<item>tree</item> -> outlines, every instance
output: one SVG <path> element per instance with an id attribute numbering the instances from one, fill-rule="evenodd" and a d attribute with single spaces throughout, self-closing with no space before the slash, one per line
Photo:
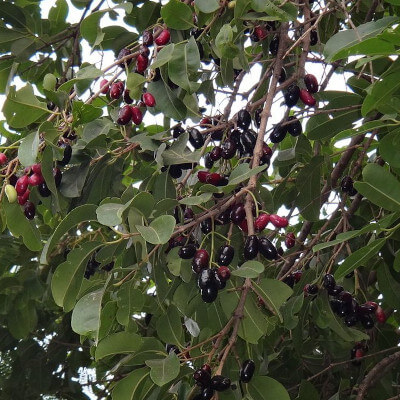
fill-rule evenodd
<path id="1" fill-rule="evenodd" d="M 40 1 L 18 0 L 0 5 L 0 90 L 4 97 L 1 131 L 0 258 L 0 390 L 2 399 L 153 399 L 282 399 L 397 399 L 400 354 L 398 344 L 400 273 L 400 197 L 398 45 L 400 41 L 399 0 L 318 1 L 194 0 L 108 2 L 87 0 L 56 0 L 45 19 Z M 95 379 L 83 384 L 76 379 L 82 370 L 95 371 Z M 105 67 L 100 60 L 112 51 L 115 62 Z M 341 88 L 327 86 L 340 76 L 344 83 Z M 97 61 L 87 62 L 87 42 Z"/>

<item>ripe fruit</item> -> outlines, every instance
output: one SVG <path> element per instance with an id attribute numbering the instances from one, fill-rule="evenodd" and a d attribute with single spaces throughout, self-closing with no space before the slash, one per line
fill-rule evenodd
<path id="1" fill-rule="evenodd" d="M 43 177 L 42 175 L 37 173 L 33 173 L 28 179 L 29 185 L 32 186 L 37 186 L 43 182 Z"/>
<path id="2" fill-rule="evenodd" d="M 136 72 L 140 74 L 144 73 L 148 65 L 148 58 L 147 56 L 143 54 L 139 54 L 137 57 L 136 64 Z"/>
<path id="3" fill-rule="evenodd" d="M 9 202 L 10 203 L 14 203 L 17 199 L 17 192 L 13 185 L 7 184 L 5 187 L 5 191 L 7 198 Z"/>
<path id="4" fill-rule="evenodd" d="M 258 232 L 259 232 L 265 229 L 270 220 L 270 215 L 268 214 L 262 213 L 255 219 L 254 224 L 254 229 Z"/>
<path id="5" fill-rule="evenodd" d="M 275 56 L 277 55 L 279 46 L 279 38 L 278 36 L 274 36 L 270 43 L 269 48 L 270 53 Z"/>
<path id="6" fill-rule="evenodd" d="M 371 316 L 369 315 L 360 315 L 360 320 L 362 324 L 365 329 L 372 329 L 374 326 L 374 322 Z"/>
<path id="7" fill-rule="evenodd" d="M 180 178 L 182 174 L 182 169 L 180 165 L 170 165 L 170 166 L 168 170 L 169 175 L 173 178 L 176 179 Z"/>
<path id="8" fill-rule="evenodd" d="M 72 154 L 72 147 L 68 144 L 63 142 L 58 146 L 62 149 L 64 149 L 63 156 L 62 160 L 58 161 L 57 162 L 58 165 L 63 166 L 67 165 L 70 162 Z"/>
<path id="9" fill-rule="evenodd" d="M 243 109 L 242 111 L 241 109 L 238 113 L 237 125 L 244 130 L 248 129 L 250 125 L 251 121 L 251 116 L 249 112 L 247 110 Z"/>
<path id="10" fill-rule="evenodd" d="M 202 369 L 199 369 L 194 372 L 193 377 L 196 382 L 202 386 L 209 386 L 211 379 L 210 373 Z"/>
<path id="11" fill-rule="evenodd" d="M 197 175 L 198 179 L 201 183 L 206 183 L 207 181 L 207 179 L 210 174 L 208 171 L 198 171 Z"/>
<path id="12" fill-rule="evenodd" d="M 287 74 L 285 69 L 283 66 L 280 73 L 280 76 L 278 80 L 279 83 L 281 83 L 285 82 L 287 78 Z"/>
<path id="13" fill-rule="evenodd" d="M 5 154 L 1 152 L 0 155 L 0 165 L 4 165 L 6 164 L 8 160 L 6 155 Z"/>
<path id="14" fill-rule="evenodd" d="M 209 152 L 205 154 L 204 159 L 205 167 L 209 169 L 213 168 L 214 162 L 211 158 L 210 152 Z"/>
<path id="15" fill-rule="evenodd" d="M 60 169 L 58 168 L 53 168 L 53 175 L 56 187 L 59 187 L 61 183 L 62 178 L 62 174 Z"/>
<path id="16" fill-rule="evenodd" d="M 133 106 L 132 108 L 131 106 L 132 117 L 131 117 L 134 124 L 136 125 L 140 125 L 143 119 L 143 115 L 142 112 L 139 107 Z"/>
<path id="17" fill-rule="evenodd" d="M 222 245 L 219 249 L 217 253 L 215 261 L 220 266 L 228 266 L 231 262 L 234 256 L 234 249 L 232 246 L 228 245 Z"/>
<path id="18" fill-rule="evenodd" d="M 23 195 L 26 191 L 28 187 L 29 181 L 29 180 L 28 176 L 24 175 L 17 180 L 17 182 L 15 186 L 16 191 L 19 196 Z"/>
<path id="19" fill-rule="evenodd" d="M 375 311 L 375 316 L 378 322 L 381 323 L 385 323 L 387 317 L 382 307 L 378 306 Z"/>
<path id="20" fill-rule="evenodd" d="M 216 375 L 212 377 L 211 382 L 211 388 L 217 391 L 224 391 L 230 388 L 231 382 L 229 378 L 220 375 Z"/>
<path id="21" fill-rule="evenodd" d="M 204 144 L 204 138 L 203 136 L 198 129 L 194 128 L 191 128 L 189 131 L 189 141 L 192 146 L 196 149 L 200 149 Z"/>
<path id="22" fill-rule="evenodd" d="M 292 116 L 290 116 L 287 121 L 290 122 L 289 124 L 285 126 L 287 128 L 287 132 L 294 137 L 295 137 L 299 136 L 302 132 L 302 126 L 300 122 L 296 117 Z"/>
<path id="23" fill-rule="evenodd" d="M 314 106 L 316 103 L 316 101 L 315 98 L 311 95 L 312 94 L 305 89 L 301 89 L 300 92 L 300 98 L 303 102 L 304 104 L 310 106 Z"/>
<path id="24" fill-rule="evenodd" d="M 222 148 L 218 146 L 216 146 L 210 151 L 209 155 L 210 159 L 214 162 L 219 160 L 221 157 L 222 152 Z"/>
<path id="25" fill-rule="evenodd" d="M 207 269 L 202 269 L 198 275 L 197 282 L 198 288 L 203 289 L 210 285 L 215 279 L 215 273 L 213 269 L 211 269 L 205 268 Z"/>
<path id="26" fill-rule="evenodd" d="M 300 88 L 296 85 L 290 85 L 287 90 L 284 94 L 284 96 L 285 104 L 290 108 L 294 106 L 298 101 L 300 97 Z"/>
<path id="27" fill-rule="evenodd" d="M 156 103 L 154 96 L 150 93 L 149 94 L 148 92 L 143 94 L 143 100 L 147 107 L 153 107 L 157 104 Z"/>
<path id="28" fill-rule="evenodd" d="M 27 201 L 24 206 L 24 213 L 27 219 L 31 220 L 34 218 L 35 214 L 35 206 L 32 202 L 28 201 Z"/>
<path id="29" fill-rule="evenodd" d="M 341 184 L 341 188 L 343 192 L 348 193 L 353 190 L 353 181 L 351 177 L 347 176 L 346 176 L 342 179 Z"/>
<path id="30" fill-rule="evenodd" d="M 230 218 L 233 223 L 237 225 L 239 224 L 245 219 L 246 215 L 245 209 L 243 204 L 239 203 L 232 206 L 231 212 L 230 214 Z"/>
<path id="31" fill-rule="evenodd" d="M 123 106 L 119 111 L 117 122 L 120 125 L 124 125 L 128 124 L 131 120 L 132 116 L 132 107 L 128 105 Z"/>
<path id="32" fill-rule="evenodd" d="M 40 163 L 36 163 L 31 166 L 31 169 L 33 173 L 40 174 L 40 175 L 42 174 L 41 169 L 41 165 Z"/>
<path id="33" fill-rule="evenodd" d="M 242 219 L 244 220 L 238 225 L 240 229 L 246 233 L 248 233 L 248 226 L 247 221 L 246 219 Z"/>
<path id="34" fill-rule="evenodd" d="M 311 30 L 310 35 L 310 45 L 313 46 L 317 44 L 318 42 L 318 34 L 316 30 L 314 29 L 315 30 Z"/>
<path id="35" fill-rule="evenodd" d="M 254 30 L 255 35 L 257 36 L 258 40 L 263 40 L 268 36 L 268 32 L 266 28 L 262 26 L 256 26 Z"/>
<path id="36" fill-rule="evenodd" d="M 108 80 L 107 79 L 103 79 L 100 83 L 100 92 L 103 94 L 107 94 L 110 88 L 108 84 Z"/>
<path id="37" fill-rule="evenodd" d="M 250 360 L 245 360 L 242 364 L 240 371 L 240 380 L 244 383 L 249 383 L 253 376 L 255 371 L 255 365 L 254 361 L 249 359 Z"/>
<path id="38" fill-rule="evenodd" d="M 231 275 L 231 273 L 228 267 L 226 266 L 220 266 L 217 270 L 217 275 L 219 279 L 223 282 L 225 282 L 229 280 Z"/>
<path id="39" fill-rule="evenodd" d="M 332 274 L 325 274 L 322 281 L 324 287 L 327 289 L 333 288 L 336 284 L 335 278 L 334 278 Z"/>
<path id="40" fill-rule="evenodd" d="M 289 232 L 286 236 L 285 240 L 285 244 L 287 248 L 291 248 L 294 247 L 295 243 L 295 236 L 293 232 Z"/>
<path id="41" fill-rule="evenodd" d="M 317 79 L 314 75 L 310 74 L 306 74 L 304 78 L 304 82 L 308 91 L 311 93 L 317 93 L 318 91 L 318 83 Z"/>
<path id="42" fill-rule="evenodd" d="M 209 173 L 207 177 L 206 178 L 206 182 L 213 185 L 218 186 L 221 180 L 222 180 L 222 176 L 218 173 Z"/>
<path id="43" fill-rule="evenodd" d="M 192 263 L 192 268 L 193 272 L 198 273 L 203 269 L 208 268 L 209 260 L 209 255 L 206 249 L 200 249 L 195 252 Z"/>
<path id="44" fill-rule="evenodd" d="M 46 182 L 42 182 L 42 183 L 38 185 L 38 189 L 39 193 L 42 197 L 49 197 L 51 195 L 51 191 L 49 190 L 47 185 Z"/>
<path id="45" fill-rule="evenodd" d="M 123 94 L 123 99 L 126 104 L 131 104 L 133 103 L 133 99 L 130 96 L 130 91 L 127 89 L 126 88 Z"/>
<path id="46" fill-rule="evenodd" d="M 160 46 L 164 45 L 168 43 L 170 39 L 170 33 L 168 29 L 164 29 L 160 34 L 154 41 L 154 43 Z"/>
<path id="47" fill-rule="evenodd" d="M 119 81 L 118 82 L 114 82 L 111 86 L 110 91 L 110 97 L 113 99 L 119 99 L 123 93 L 124 89 L 124 85 L 123 82 Z"/>
<path id="48" fill-rule="evenodd" d="M 117 60 L 121 60 L 122 58 L 131 54 L 131 53 L 130 49 L 126 48 L 123 48 L 119 53 L 117 57 Z M 128 67 L 133 59 L 127 59 L 129 60 L 125 60 L 122 64 L 121 62 L 119 65 L 121 68 L 125 68 L 125 63 Z"/>
<path id="49" fill-rule="evenodd" d="M 186 245 L 181 247 L 178 252 L 179 257 L 183 259 L 189 259 L 193 258 L 196 252 L 196 246 L 193 244 L 188 244 Z"/>
<path id="50" fill-rule="evenodd" d="M 183 128 L 179 125 L 175 127 L 174 126 L 173 133 L 173 138 L 178 138 L 181 134 L 185 132 L 185 129 Z"/>
<path id="51" fill-rule="evenodd" d="M 255 235 L 251 235 L 247 237 L 244 247 L 244 257 L 246 260 L 250 260 L 255 258 L 257 256 L 258 252 L 258 246 L 259 248 L 258 241 L 258 237 Z"/>
<path id="52" fill-rule="evenodd" d="M 303 290 L 305 294 L 314 295 L 318 293 L 318 286 L 314 284 L 306 284 Z"/>
<path id="53" fill-rule="evenodd" d="M 29 199 L 30 191 L 31 190 L 27 189 L 24 194 L 23 194 L 20 196 L 18 196 L 18 202 L 20 205 L 24 205 L 28 200 Z"/>
<path id="54" fill-rule="evenodd" d="M 283 228 L 288 226 L 288 222 L 287 218 L 283 217 L 281 217 L 275 214 L 271 214 L 270 217 L 270 222 L 277 228 Z"/>
<path id="55" fill-rule="evenodd" d="M 240 146 L 242 147 L 241 151 L 244 152 L 251 153 L 252 155 L 256 142 L 256 136 L 249 130 L 245 130 L 240 136 L 239 143 L 240 141 Z"/>
<path id="56" fill-rule="evenodd" d="M 151 32 L 147 30 L 143 32 L 142 39 L 143 45 L 147 46 L 151 46 L 153 43 L 153 36 Z"/>
<path id="57" fill-rule="evenodd" d="M 279 143 L 283 141 L 286 135 L 287 129 L 279 124 L 277 124 L 271 133 L 269 138 L 272 143 Z"/>
<path id="58" fill-rule="evenodd" d="M 221 155 L 222 158 L 227 160 L 232 158 L 234 157 L 236 153 L 237 147 L 234 141 L 230 139 L 226 139 L 222 144 L 222 148 Z"/>
<path id="59" fill-rule="evenodd" d="M 265 237 L 261 237 L 258 239 L 259 247 L 259 252 L 268 260 L 275 260 L 277 257 L 278 253 L 275 247 L 271 241 L 267 238 Z"/>
<path id="60" fill-rule="evenodd" d="M 254 116 L 254 121 L 257 128 L 259 128 L 261 123 L 261 118 L 262 108 L 259 108 L 255 111 Z"/>
<path id="61" fill-rule="evenodd" d="M 142 56 L 143 55 L 148 58 L 149 54 L 150 56 L 150 51 L 148 47 L 145 45 L 140 45 L 139 50 L 139 52 Z"/>
<path id="62" fill-rule="evenodd" d="M 272 149 L 267 145 L 268 144 L 264 142 L 263 145 L 263 149 L 262 147 L 263 153 L 263 155 L 270 157 L 272 156 Z"/>
<path id="63" fill-rule="evenodd" d="M 214 390 L 210 387 L 204 387 L 201 392 L 201 393 L 197 399 L 197 395 L 194 399 L 194 400 L 210 400 L 214 395 Z"/>
<path id="64" fill-rule="evenodd" d="M 211 368 L 209 364 L 203 364 L 201 367 L 201 369 L 206 371 L 207 372 L 211 375 Z"/>
<path id="65" fill-rule="evenodd" d="M 218 294 L 218 290 L 217 286 L 213 283 L 208 286 L 207 286 L 203 289 L 201 289 L 201 296 L 204 302 L 208 303 L 212 303 L 216 299 Z"/>
<path id="66" fill-rule="evenodd" d="M 350 327 L 356 325 L 358 321 L 358 318 L 356 314 L 350 314 L 346 316 L 344 322 L 347 327 Z"/>

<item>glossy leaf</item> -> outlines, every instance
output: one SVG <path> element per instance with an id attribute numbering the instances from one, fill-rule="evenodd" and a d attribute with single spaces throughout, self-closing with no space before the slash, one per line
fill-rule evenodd
<path id="1" fill-rule="evenodd" d="M 232 271 L 232 275 L 233 275 L 246 278 L 255 278 L 259 276 L 264 270 L 264 266 L 261 262 L 255 261 L 246 261 L 237 269 Z"/>
<path id="2" fill-rule="evenodd" d="M 150 376 L 154 383 L 159 386 L 163 386 L 177 377 L 179 373 L 180 368 L 180 364 L 179 359 L 174 352 L 170 352 L 170 353 L 166 358 L 157 360 L 147 360 L 146 364 L 150 369 Z"/>

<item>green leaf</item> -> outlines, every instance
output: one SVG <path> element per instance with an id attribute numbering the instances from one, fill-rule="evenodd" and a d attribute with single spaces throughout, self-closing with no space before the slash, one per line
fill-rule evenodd
<path id="1" fill-rule="evenodd" d="M 384 303 L 393 308 L 398 308 L 400 303 L 399 295 L 400 291 L 400 284 L 392 275 L 389 268 L 386 263 L 382 262 L 377 266 L 377 278 L 380 292 L 383 294 Z"/>
<path id="2" fill-rule="evenodd" d="M 166 5 L 161 8 L 161 16 L 168 27 L 177 30 L 186 30 L 191 28 L 194 26 L 193 21 L 192 9 L 188 5 L 177 0 L 170 0 Z"/>
<path id="3" fill-rule="evenodd" d="M 80 206 L 71 211 L 61 222 L 57 227 L 52 235 L 47 242 L 42 252 L 40 259 L 40 263 L 47 265 L 47 258 L 48 254 L 52 251 L 54 247 L 59 241 L 62 237 L 65 234 L 72 228 L 82 222 L 93 220 L 94 222 L 96 219 L 96 212 L 97 206 L 92 204 L 85 204 L 87 205 Z"/>
<path id="4" fill-rule="evenodd" d="M 38 319 L 36 310 L 35 305 L 33 301 L 30 301 L 21 307 L 11 309 L 8 315 L 7 326 L 10 332 L 15 338 L 19 339 L 23 339 L 28 337 L 29 333 L 33 331 L 37 325 Z"/>
<path id="5" fill-rule="evenodd" d="M 369 22 L 358 26 L 354 29 L 349 29 L 339 32 L 330 38 L 326 44 L 324 50 L 324 54 L 327 61 L 330 62 L 343 58 L 345 58 L 352 54 L 379 54 L 379 48 L 377 49 L 377 53 L 373 52 L 364 53 L 367 51 L 374 51 L 376 44 L 371 42 L 370 45 L 364 46 L 362 42 L 370 38 L 374 38 L 385 29 L 389 26 L 392 25 L 398 21 L 397 17 L 387 16 L 389 17 L 384 17 L 376 21 Z"/>
<path id="6" fill-rule="evenodd" d="M 362 173 L 363 177 L 363 182 L 355 182 L 354 186 L 360 193 L 373 203 L 385 209 L 392 211 L 400 211 L 400 182 L 387 170 L 377 164 L 370 163 L 365 166 Z"/>
<path id="7" fill-rule="evenodd" d="M 149 368 L 141 368 L 135 370 L 121 380 L 117 382 L 112 391 L 112 400 L 141 400 L 140 393 L 145 382 L 148 377 L 149 373 Z"/>
<path id="8" fill-rule="evenodd" d="M 167 243 L 171 236 L 174 230 L 176 223 L 175 218 L 170 215 L 162 215 L 151 222 L 149 226 L 144 226 L 136 225 L 137 229 L 146 241 L 152 244 L 163 244 Z"/>
<path id="9" fill-rule="evenodd" d="M 154 70 L 164 65 L 170 61 L 173 55 L 175 45 L 174 43 L 170 43 L 162 48 L 157 54 L 155 61 L 151 64 L 151 68 Z"/>
<path id="10" fill-rule="evenodd" d="M 296 179 L 296 185 L 298 192 L 298 196 L 296 199 L 296 203 L 304 219 L 310 221 L 316 221 L 319 219 L 320 209 L 321 181 L 321 172 L 324 161 L 324 156 L 316 156 L 311 159 L 309 163 L 304 166 L 300 171 Z"/>
<path id="11" fill-rule="evenodd" d="M 240 164 L 231 172 L 228 185 L 236 185 L 248 179 L 252 176 L 261 172 L 267 168 L 267 165 L 259 166 L 251 169 L 247 163 L 242 163 L 244 164 Z"/>
<path id="12" fill-rule="evenodd" d="M 134 333 L 128 332 L 118 332 L 105 337 L 104 339 L 100 341 L 96 349 L 95 356 L 96 361 L 108 356 L 113 355 L 124 353 L 134 353 L 142 346 L 143 342 L 142 338 L 138 335 Z"/>
<path id="13" fill-rule="evenodd" d="M 172 57 L 168 63 L 168 74 L 171 81 L 178 85 L 190 94 L 196 92 L 202 83 L 190 81 L 190 76 L 197 72 L 200 65 L 200 57 L 197 45 L 193 37 L 191 37 L 188 43 L 181 43 L 175 45 Z"/>
<path id="14" fill-rule="evenodd" d="M 264 270 L 264 266 L 261 262 L 255 261 L 246 261 L 239 267 L 241 268 L 232 271 L 232 275 L 233 275 L 246 278 L 255 278 L 259 276 Z"/>
<path id="15" fill-rule="evenodd" d="M 73 125 L 75 126 L 87 123 L 92 121 L 102 116 L 103 114 L 103 110 L 94 106 L 90 104 L 86 104 L 81 101 L 73 101 L 72 111 L 74 120 Z"/>
<path id="16" fill-rule="evenodd" d="M 185 132 L 174 142 L 170 148 L 162 153 L 162 159 L 165 166 L 172 165 L 184 163 L 194 163 L 199 162 L 201 155 L 201 150 L 191 151 L 187 146 L 188 139 L 189 135 L 188 132 Z"/>
<path id="17" fill-rule="evenodd" d="M 122 215 L 125 210 L 128 206 L 126 204 L 114 203 L 108 203 L 108 202 L 99 206 L 96 211 L 97 218 L 98 222 L 104 225 L 112 227 L 118 225 L 122 223 Z"/>
<path id="18" fill-rule="evenodd" d="M 97 344 L 100 325 L 101 305 L 104 293 L 103 287 L 102 289 L 89 293 L 84 296 L 78 301 L 73 310 L 71 320 L 71 326 L 73 331 L 81 335 L 88 336 L 94 339 Z"/>
<path id="19" fill-rule="evenodd" d="M 229 24 L 224 24 L 220 30 L 215 40 L 215 43 L 218 49 L 221 54 L 221 56 L 226 58 L 231 59 L 235 58 L 239 53 L 239 49 L 233 42 L 233 36 L 234 36 L 232 28 Z"/>
<path id="20" fill-rule="evenodd" d="M 74 198 L 80 196 L 84 187 L 90 168 L 89 162 L 83 161 L 81 164 L 72 166 L 63 172 L 62 181 L 59 189 L 62 195 L 68 198 Z"/>
<path id="21" fill-rule="evenodd" d="M 202 193 L 202 194 L 195 196 L 187 197 L 180 200 L 179 203 L 191 206 L 203 204 L 210 200 L 212 196 L 212 193 Z"/>
<path id="22" fill-rule="evenodd" d="M 34 94 L 32 85 L 28 84 L 17 91 L 13 85 L 10 89 L 2 110 L 6 118 L 9 125 L 14 128 L 23 128 L 36 121 L 50 111 L 47 108 L 46 103 L 40 102 Z"/>
<path id="23" fill-rule="evenodd" d="M 34 251 L 38 251 L 42 249 L 42 246 L 40 233 L 36 226 L 34 222 L 27 219 L 23 213 L 19 204 L 15 203 L 10 204 L 7 199 L 3 199 L 1 204 L 1 208 L 3 208 L 6 219 L 7 226 L 11 233 L 17 238 L 21 236 L 25 245 L 29 250 Z"/>
<path id="24" fill-rule="evenodd" d="M 83 38 L 87 40 L 90 45 L 94 45 L 98 36 L 102 31 L 100 27 L 100 20 L 108 10 L 100 10 L 102 11 L 97 11 L 87 16 L 81 23 L 80 28 L 80 32 Z"/>
<path id="25" fill-rule="evenodd" d="M 218 0 L 196 0 L 195 2 L 195 6 L 202 12 L 208 14 L 206 13 L 211 13 L 217 10 L 218 9 L 220 5 Z"/>
<path id="26" fill-rule="evenodd" d="M 254 400 L 265 400 L 265 396 L 267 393 L 269 398 L 279 400 L 290 400 L 290 397 L 284 386 L 279 382 L 272 378 L 264 376 L 255 376 L 248 385 L 248 389 L 250 394 Z"/>
<path id="27" fill-rule="evenodd" d="M 128 326 L 132 319 L 132 315 L 136 312 L 137 313 L 141 313 L 145 300 L 144 296 L 140 290 L 135 288 L 135 281 L 128 281 L 122 285 L 118 292 L 117 299 L 118 310 L 116 316 L 117 321 L 122 325 Z"/>
<path id="28" fill-rule="evenodd" d="M 150 376 L 154 383 L 161 387 L 176 378 L 179 374 L 180 368 L 180 364 L 179 359 L 174 352 L 170 352 L 166 358 L 157 360 L 147 360 L 146 365 L 150 367 Z"/>
<path id="29" fill-rule="evenodd" d="M 400 168 L 400 151 L 394 151 L 394 149 L 400 149 L 400 129 L 397 129 L 389 133 L 379 140 L 379 152 L 383 159 L 392 167 L 396 168 Z"/>
<path id="30" fill-rule="evenodd" d="M 296 314 L 301 310 L 303 303 L 304 299 L 304 295 L 300 294 L 299 296 L 295 296 L 290 298 L 282 307 L 281 311 L 283 316 L 284 323 L 284 327 L 289 330 L 293 329 L 298 325 L 299 318 Z"/>
<path id="31" fill-rule="evenodd" d="M 380 238 L 370 243 L 366 246 L 359 249 L 346 258 L 344 262 L 339 266 L 334 275 L 336 279 L 340 279 L 360 266 L 365 266 L 367 261 L 378 254 L 378 252 L 382 247 L 386 241 L 386 238 Z"/>
<path id="32" fill-rule="evenodd" d="M 143 91 L 142 91 L 144 83 L 146 82 L 146 78 L 142 75 L 137 73 L 131 72 L 130 72 L 127 77 L 126 86 L 129 91 L 129 94 L 132 99 L 140 99 L 141 96 Z"/>
<path id="33" fill-rule="evenodd" d="M 280 311 L 280 308 L 287 299 L 292 295 L 293 291 L 289 286 L 282 282 L 275 279 L 271 279 L 265 278 L 258 284 L 253 281 L 252 284 L 255 288 L 257 292 L 262 298 L 267 305 L 273 310 L 282 322 L 283 318 Z"/>
<path id="34" fill-rule="evenodd" d="M 94 250 L 101 247 L 101 243 L 97 242 L 86 242 L 81 247 L 75 248 L 68 253 L 67 260 L 58 266 L 52 277 L 51 286 L 52 294 L 55 302 L 58 306 L 63 307 L 66 312 L 70 311 L 74 306 L 81 287 L 87 263 Z"/>
<path id="35" fill-rule="evenodd" d="M 184 338 L 181 317 L 176 307 L 172 305 L 168 307 L 167 312 L 157 319 L 156 327 L 158 336 L 163 342 L 177 345 L 183 347 L 183 342 Z"/>

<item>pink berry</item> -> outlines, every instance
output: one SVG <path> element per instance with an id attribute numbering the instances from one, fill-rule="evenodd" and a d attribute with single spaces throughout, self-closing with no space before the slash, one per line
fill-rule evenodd
<path id="1" fill-rule="evenodd" d="M 30 191 L 28 188 L 23 195 L 18 196 L 18 202 L 20 205 L 24 205 L 28 200 L 29 199 Z"/>
<path id="2" fill-rule="evenodd" d="M 29 185 L 32 186 L 37 186 L 42 183 L 43 183 L 44 180 L 41 174 L 33 173 L 28 179 Z"/>
<path id="3" fill-rule="evenodd" d="M 4 153 L 0 153 L 0 165 L 2 165 L 6 164 L 8 160 L 5 154 Z"/>
<path id="4" fill-rule="evenodd" d="M 43 173 L 41 171 L 41 164 L 39 163 L 35 163 L 37 164 L 33 164 L 31 167 L 33 173 L 39 174 Z"/>
<path id="5" fill-rule="evenodd" d="M 270 216 L 269 214 L 261 213 L 256 219 L 254 223 L 254 226 L 255 230 L 259 232 L 265 229 L 270 220 Z"/>
<path id="6" fill-rule="evenodd" d="M 110 89 L 108 84 L 108 80 L 104 79 L 100 82 L 100 92 L 103 94 L 107 94 L 109 90 Z"/>
<path id="7" fill-rule="evenodd" d="M 300 98 L 303 102 L 304 104 L 310 106 L 314 106 L 316 103 L 316 101 L 315 98 L 311 95 L 312 94 L 305 89 L 301 89 L 300 92 Z"/>
<path id="8" fill-rule="evenodd" d="M 28 187 L 29 181 L 29 180 L 28 176 L 24 175 L 23 174 L 17 181 L 15 188 L 19 196 L 23 195 L 26 191 Z"/>
<path id="9" fill-rule="evenodd" d="M 271 214 L 270 217 L 270 221 L 275 227 L 279 228 L 283 228 L 288 226 L 288 221 L 286 218 L 282 217 L 279 216 L 275 214 Z"/>

